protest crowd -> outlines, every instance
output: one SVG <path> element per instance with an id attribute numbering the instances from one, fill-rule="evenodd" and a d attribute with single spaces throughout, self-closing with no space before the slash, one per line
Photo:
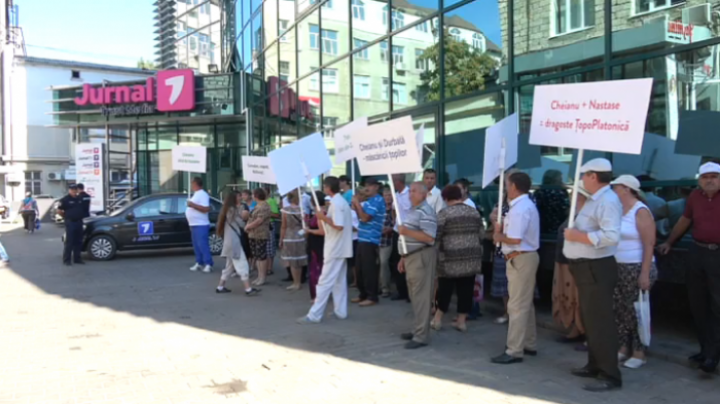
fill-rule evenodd
<path id="1" fill-rule="evenodd" d="M 597 393 L 622 387 L 621 366 L 634 370 L 644 366 L 650 338 L 650 322 L 635 311 L 639 302 L 649 306 L 647 295 L 657 278 L 655 254 L 667 254 L 671 246 L 691 228 L 694 244 L 687 286 L 701 352 L 689 358 L 704 372 L 715 372 L 720 358 L 720 318 L 717 271 L 720 239 L 717 194 L 720 189 L 720 165 L 710 161 L 699 168 L 699 188 L 690 193 L 681 216 L 663 244 L 656 246 L 656 223 L 651 191 L 643 192 L 638 178 L 626 174 L 613 178 L 611 161 L 602 158 L 589 161 L 582 166 L 573 225 L 568 225 L 572 194 L 565 188 L 550 187 L 533 190 L 530 176 L 517 170 L 505 171 L 503 205 L 496 205 L 487 224 L 469 194 L 470 182 L 463 178 L 440 189 L 434 169 L 425 169 L 422 181 L 407 183 L 405 174 L 393 174 L 386 185 L 374 177 L 365 177 L 356 185 L 347 176 L 323 178 L 322 191 L 308 193 L 299 188 L 275 199 L 268 187 L 232 193 L 226 196 L 217 227 L 224 240 L 222 255 L 228 260 L 216 293 L 231 293 L 225 285 L 230 277 L 241 277 L 247 295 L 256 295 L 272 273 L 273 261 L 278 257 L 287 271 L 288 291 L 297 292 L 307 283 L 312 307 L 297 323 L 320 324 L 332 295 L 334 316 L 341 320 L 348 316 L 348 303 L 367 309 L 380 304 L 411 303 L 415 319 L 402 336 L 407 350 L 428 346 L 432 334 L 448 326 L 445 318 L 455 294 L 456 310 L 449 328 L 467 333 L 467 321 L 481 316 L 478 304 L 483 294 L 483 244 L 493 246 L 491 295 L 503 299 L 506 313 L 494 321 L 508 326 L 505 348 L 490 360 L 501 365 L 517 364 L 538 354 L 534 301 L 538 293 L 536 281 L 541 233 L 557 232 L 558 243 L 552 295 L 554 319 L 568 332 L 558 340 L 588 353 L 587 365 L 571 371 L 576 376 L 594 380 L 584 388 Z M 542 183 L 563 185 L 551 169 Z M 202 197 L 189 203 L 190 211 L 203 206 Z M 202 250 L 192 271 L 202 269 Z M 196 186 L 194 199 L 205 191 Z"/>

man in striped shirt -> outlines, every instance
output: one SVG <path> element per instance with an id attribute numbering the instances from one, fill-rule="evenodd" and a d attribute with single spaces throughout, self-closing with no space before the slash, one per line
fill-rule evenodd
<path id="1" fill-rule="evenodd" d="M 385 216 L 385 201 L 379 193 L 380 186 L 377 180 L 373 178 L 367 178 L 364 184 L 364 191 L 367 198 L 366 202 L 361 203 L 358 197 L 354 196 L 352 200 L 353 208 L 356 212 L 360 222 L 358 234 L 359 238 L 355 259 L 358 270 L 357 275 L 357 285 L 360 295 L 350 301 L 357 303 L 362 307 L 373 306 L 379 302 L 379 268 L 378 263 L 379 249 Z"/>
<path id="2" fill-rule="evenodd" d="M 403 221 L 403 225 L 398 227 L 398 233 L 404 238 L 406 249 L 399 247 L 402 257 L 398 267 L 398 272 L 406 274 L 407 285 L 414 312 L 414 328 L 412 332 L 400 335 L 402 339 L 407 340 L 406 349 L 415 349 L 426 346 L 429 342 L 430 330 L 431 303 L 433 291 L 433 282 L 437 261 L 437 253 L 434 246 L 437 229 L 437 219 L 435 211 L 426 201 L 428 190 L 423 182 L 414 182 L 410 188 L 410 199 L 413 206 Z"/>

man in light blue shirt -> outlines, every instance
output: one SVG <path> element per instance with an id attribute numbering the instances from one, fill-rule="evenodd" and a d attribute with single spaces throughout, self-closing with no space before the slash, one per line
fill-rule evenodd
<path id="1" fill-rule="evenodd" d="M 599 158 L 587 162 L 581 169 L 583 186 L 591 195 L 577 216 L 573 227 L 565 230 L 565 241 L 563 252 L 568 259 L 570 268 L 578 288 L 581 313 L 586 330 L 588 345 L 588 363 L 585 367 L 573 370 L 572 374 L 579 377 L 597 378 L 598 382 L 584 387 L 587 391 L 598 392 L 619 389 L 622 385 L 621 373 L 618 368 L 618 358 L 619 342 L 613 306 L 614 291 L 618 278 L 617 264 L 614 257 L 620 238 L 621 223 L 623 211 L 621 202 L 610 186 L 612 178 L 612 165 L 607 159 Z"/>
<path id="2" fill-rule="evenodd" d="M 338 178 L 340 182 L 341 196 L 347 201 L 348 205 L 352 205 L 352 201 L 354 193 L 351 180 L 347 175 L 343 175 Z"/>
<path id="3" fill-rule="evenodd" d="M 494 242 L 502 244 L 502 250 L 506 264 L 509 298 L 507 305 L 509 320 L 506 350 L 503 354 L 492 359 L 492 363 L 507 364 L 522 362 L 524 354 L 532 355 L 536 354 L 536 321 L 533 301 L 536 279 L 536 275 L 540 260 L 537 251 L 540 245 L 540 219 L 536 204 L 528 197 L 533 182 L 526 173 L 516 172 L 507 177 L 507 195 L 509 202 L 509 210 L 503 221 L 503 229 L 495 225 Z"/>
<path id="4" fill-rule="evenodd" d="M 386 208 L 384 199 L 379 193 L 380 185 L 375 178 L 367 178 L 364 184 L 364 190 L 368 200 L 362 204 L 357 196 L 352 198 L 352 205 L 359 219 L 359 237 L 355 260 L 357 270 L 357 286 L 360 293 L 358 297 L 350 300 L 354 303 L 358 303 L 362 307 L 373 306 L 379 302 L 379 265 L 378 267 L 379 246 L 382 235 L 382 230 L 385 218 Z"/>

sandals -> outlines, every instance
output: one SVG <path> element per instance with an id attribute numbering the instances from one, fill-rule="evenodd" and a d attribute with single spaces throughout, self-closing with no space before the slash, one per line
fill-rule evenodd
<path id="1" fill-rule="evenodd" d="M 464 332 L 462 333 L 467 332 L 467 326 L 465 323 L 461 324 L 455 322 L 455 323 L 452 324 L 453 328 L 455 328 L 457 331 Z"/>
<path id="2" fill-rule="evenodd" d="M 433 330 L 438 331 L 440 331 L 442 328 L 442 322 L 437 322 L 433 319 L 430 324 L 430 326 Z"/>

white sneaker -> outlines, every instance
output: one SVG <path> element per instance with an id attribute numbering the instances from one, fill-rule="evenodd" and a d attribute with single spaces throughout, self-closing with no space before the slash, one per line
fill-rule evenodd
<path id="1" fill-rule="evenodd" d="M 203 269 L 202 271 L 205 273 L 211 273 L 212 271 L 212 267 L 210 265 L 206 265 Z"/>
<path id="2" fill-rule="evenodd" d="M 190 266 L 190 271 L 196 272 L 197 271 L 201 269 L 202 267 L 202 266 L 196 263 L 196 264 L 191 267 Z"/>
<path id="3" fill-rule="evenodd" d="M 646 360 L 635 358 L 633 357 L 624 362 L 623 366 L 630 369 L 638 369 L 645 365 L 647 362 Z"/>

